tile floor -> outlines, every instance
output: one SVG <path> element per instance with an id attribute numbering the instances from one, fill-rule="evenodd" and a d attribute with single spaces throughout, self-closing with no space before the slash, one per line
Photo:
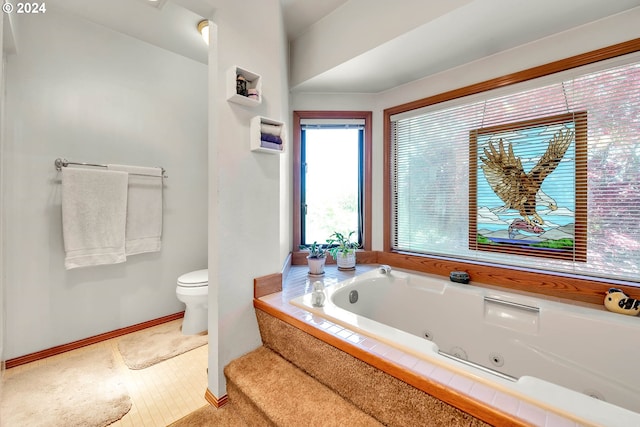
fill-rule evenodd
<path id="1" fill-rule="evenodd" d="M 3 372 L 5 378 L 23 371 L 101 346 L 110 349 L 121 371 L 132 402 L 132 406 L 129 412 L 120 420 L 110 425 L 112 427 L 157 427 L 166 426 L 199 408 L 209 404 L 204 398 L 207 387 L 208 344 L 141 370 L 130 370 L 124 363 L 117 346 L 118 341 L 121 337 L 113 339 L 44 359 L 12 368 Z M 172 322 L 181 323 L 183 319 L 179 319 Z"/>

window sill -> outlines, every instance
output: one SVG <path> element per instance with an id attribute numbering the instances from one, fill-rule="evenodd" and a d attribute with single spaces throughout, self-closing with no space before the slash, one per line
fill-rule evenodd
<path id="1" fill-rule="evenodd" d="M 561 299 L 565 302 L 578 302 L 593 305 L 603 306 L 604 297 L 610 287 L 620 288 L 628 295 L 633 298 L 640 298 L 640 289 L 632 284 L 625 285 L 618 282 L 611 282 L 592 280 L 586 278 L 521 269 L 487 264 L 466 262 L 459 260 L 432 257 L 425 255 L 387 251 L 389 252 L 378 252 L 377 262 L 411 270 L 440 275 L 448 277 L 450 272 L 456 270 L 466 271 L 471 276 L 471 281 L 483 285 L 500 287 L 510 290 L 538 294 Z"/>
<path id="2" fill-rule="evenodd" d="M 378 255 L 378 251 L 356 250 L 356 263 L 365 264 L 373 264 L 377 262 Z M 307 264 L 306 258 L 309 252 L 307 251 L 296 251 L 292 253 L 292 265 L 303 265 Z M 327 255 L 326 264 L 336 264 L 336 262 L 331 255 Z"/>
<path id="3" fill-rule="evenodd" d="M 448 277 L 450 272 L 456 270 L 466 271 L 470 276 L 473 283 L 483 286 L 493 286 L 519 292 L 531 293 L 559 299 L 565 302 L 603 306 L 604 297 L 610 287 L 616 287 L 621 289 L 629 296 L 633 298 L 640 298 L 640 289 L 632 284 L 626 285 L 603 281 L 590 280 L 586 278 L 549 274 L 541 272 L 477 263 L 470 263 L 452 259 L 438 258 L 409 253 L 356 250 L 357 264 L 386 264 L 399 268 Z M 308 252 L 304 251 L 297 251 L 292 253 L 292 265 L 306 265 Z M 329 254 L 326 264 L 335 264 L 335 260 Z"/>

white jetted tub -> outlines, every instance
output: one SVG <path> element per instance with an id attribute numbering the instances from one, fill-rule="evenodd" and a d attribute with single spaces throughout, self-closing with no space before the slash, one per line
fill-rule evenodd
<path id="1" fill-rule="evenodd" d="M 313 307 L 311 293 L 294 299 L 291 303 L 327 318 L 337 323 L 435 364 L 585 424 L 620 426 L 640 426 L 640 318 L 613 313 L 605 310 L 564 303 L 483 287 L 454 283 L 443 277 L 391 268 L 373 270 L 325 289 L 326 299 L 324 307 Z"/>

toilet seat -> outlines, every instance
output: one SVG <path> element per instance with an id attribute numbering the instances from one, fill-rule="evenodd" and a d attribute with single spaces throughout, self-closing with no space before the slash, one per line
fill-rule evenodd
<path id="1" fill-rule="evenodd" d="M 208 269 L 203 269 L 184 274 L 179 277 L 176 284 L 180 287 L 199 287 L 208 286 Z"/>
<path id="2" fill-rule="evenodd" d="M 180 297 L 189 297 L 208 296 L 208 285 L 198 286 L 184 286 L 178 285 L 176 288 L 176 294 Z M 206 302 L 206 297 L 205 300 Z"/>

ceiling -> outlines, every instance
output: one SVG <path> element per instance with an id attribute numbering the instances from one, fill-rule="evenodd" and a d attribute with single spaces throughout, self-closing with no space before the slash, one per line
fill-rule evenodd
<path id="1" fill-rule="evenodd" d="M 316 22 L 347 2 L 349 0 L 280 0 L 283 8 L 283 18 L 288 39 L 292 40 L 304 32 L 309 27 Z"/>
<path id="2" fill-rule="evenodd" d="M 392 22 L 402 30 L 386 40 L 378 40 L 375 45 L 363 48 L 346 58 L 329 65 L 290 89 L 297 92 L 345 92 L 376 93 L 554 34 L 640 6 L 640 0 L 534 0 L 467 0 L 458 2 L 461 6 L 448 8 L 435 18 L 423 23 L 414 17 L 412 26 L 402 29 L 402 22 Z M 161 8 L 150 6 L 149 0 L 51 0 L 47 5 L 54 5 L 99 24 L 201 62 L 207 63 L 207 49 L 194 28 L 200 19 L 213 16 L 218 0 L 160 0 L 156 3 Z M 383 23 L 389 8 L 385 0 L 281 0 L 286 33 L 291 43 L 310 34 L 321 39 L 324 34 L 317 29 L 325 27 L 332 33 L 340 34 L 342 40 L 362 41 L 362 37 L 355 39 L 348 25 L 320 25 L 329 22 L 340 22 L 340 14 L 345 14 L 349 6 L 367 7 L 358 19 L 374 18 Z M 403 0 L 393 2 L 394 6 L 420 1 L 420 5 L 443 0 Z"/>
<path id="3" fill-rule="evenodd" d="M 88 20 L 201 62 L 207 64 L 207 48 L 194 30 L 196 24 L 205 17 L 213 17 L 218 0 L 50 0 L 48 6 L 58 7 Z M 288 38 L 292 39 L 302 33 L 311 25 L 349 0 L 280 0 L 283 7 L 283 15 Z"/>
<path id="4" fill-rule="evenodd" d="M 537 0 L 533 1 L 513 0 L 470 0 L 453 5 L 450 1 L 440 15 L 359 53 L 316 74 L 302 82 L 293 84 L 291 90 L 295 92 L 332 92 L 377 93 L 519 46 L 632 9 L 640 16 L 640 0 L 618 0 L 614 1 L 592 0 Z M 438 0 L 420 0 L 431 10 L 442 6 Z M 349 40 L 349 33 L 345 31 L 339 40 Z M 334 26 L 332 32 L 340 32 L 341 28 Z M 332 16 L 324 16 L 323 20 L 332 20 Z M 342 10 L 336 9 L 333 14 L 340 14 Z M 297 0 L 306 4 L 305 0 Z"/>

